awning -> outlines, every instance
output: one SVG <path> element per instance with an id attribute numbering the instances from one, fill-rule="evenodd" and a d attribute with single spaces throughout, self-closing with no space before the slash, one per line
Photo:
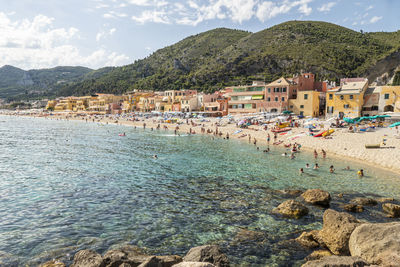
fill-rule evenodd
<path id="1" fill-rule="evenodd" d="M 264 95 L 253 95 L 252 98 L 252 100 L 262 100 L 264 97 Z"/>

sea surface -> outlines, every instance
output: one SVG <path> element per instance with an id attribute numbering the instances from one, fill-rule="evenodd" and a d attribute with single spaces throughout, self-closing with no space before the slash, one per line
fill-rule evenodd
<path id="1" fill-rule="evenodd" d="M 123 126 L 39 118 L 0 116 L 0 266 L 33 266 L 51 259 L 60 259 L 69 265 L 75 253 L 81 249 L 92 249 L 103 254 L 108 248 L 126 244 L 130 244 L 145 248 L 151 253 L 184 255 L 191 247 L 206 244 L 219 244 L 227 254 L 233 266 L 299 266 L 310 252 L 296 245 L 291 239 L 296 237 L 304 230 L 317 229 L 321 227 L 323 208 L 311 207 L 311 214 L 299 220 L 283 218 L 272 213 L 272 209 L 285 200 L 293 197 L 281 191 L 285 189 L 297 189 L 320 188 L 329 191 L 333 197 L 332 207 L 339 210 L 340 201 L 346 202 L 353 196 L 379 196 L 400 198 L 400 179 L 398 175 L 342 159 L 318 159 L 320 170 L 306 169 L 301 176 L 297 170 L 309 162 L 311 166 L 316 162 L 311 154 L 302 151 L 294 161 L 280 155 L 285 151 L 274 147 L 270 153 L 263 153 L 264 145 L 258 150 L 252 145 L 236 140 L 213 139 L 208 136 L 175 136 L 169 131 L 152 131 Z M 360 218 L 378 221 L 384 217 L 379 209 L 367 209 Z M 367 176 L 359 179 L 355 172 L 362 167 Z M 328 170 L 330 165 L 334 165 L 336 172 L 332 175 Z M 344 193 L 344 200 L 335 197 L 338 193 Z M 249 230 L 256 234 L 252 237 L 245 233 Z M 351 171 L 343 170 L 349 164 Z M 118 136 L 123 132 L 127 133 L 125 137 Z"/>

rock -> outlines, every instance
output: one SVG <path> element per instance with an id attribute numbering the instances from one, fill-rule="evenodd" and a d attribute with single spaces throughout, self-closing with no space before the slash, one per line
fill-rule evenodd
<path id="1" fill-rule="evenodd" d="M 358 197 L 360 198 L 355 198 L 350 201 L 352 203 L 365 206 L 372 206 L 377 205 L 377 201 L 371 198 L 364 198 Z"/>
<path id="2" fill-rule="evenodd" d="M 332 253 L 328 250 L 317 250 L 315 251 L 314 251 L 309 255 L 305 258 L 305 261 L 312 261 L 322 259 L 322 258 L 332 256 Z"/>
<path id="3" fill-rule="evenodd" d="M 161 267 L 162 265 L 161 266 L 162 261 L 158 258 L 156 256 L 152 256 L 150 257 L 145 261 L 138 266 L 139 267 Z M 128 265 L 128 263 L 123 263 L 126 264 Z"/>
<path id="4" fill-rule="evenodd" d="M 180 263 L 172 266 L 175 267 L 217 267 L 213 264 L 204 262 L 182 262 Z"/>
<path id="5" fill-rule="evenodd" d="M 73 263 L 70 267 L 95 267 L 102 266 L 103 262 L 101 255 L 91 250 L 80 250 L 75 254 L 74 258 Z"/>
<path id="6" fill-rule="evenodd" d="M 400 266 L 400 222 L 394 222 L 392 223 L 385 223 L 363 224 L 356 228 L 351 235 L 349 242 L 350 253 L 354 256 L 360 256 L 370 263 L 386 266 Z"/>
<path id="7" fill-rule="evenodd" d="M 226 200 L 221 202 L 220 204 L 220 208 L 223 209 L 246 209 L 249 207 L 249 203 L 248 203 L 244 200 L 240 200 L 241 199 L 237 200 Z"/>
<path id="8" fill-rule="evenodd" d="M 343 209 L 347 211 L 352 212 L 359 213 L 364 211 L 364 209 L 362 205 L 350 204 L 346 204 L 342 206 Z"/>
<path id="9" fill-rule="evenodd" d="M 52 260 L 40 265 L 39 267 L 66 267 L 66 266 L 63 262 Z"/>
<path id="10" fill-rule="evenodd" d="M 229 267 L 229 261 L 226 255 L 222 253 L 219 247 L 215 245 L 203 245 L 205 246 L 200 246 L 192 248 L 189 251 L 183 258 L 184 262 L 208 262 L 213 264 L 218 267 Z"/>
<path id="11" fill-rule="evenodd" d="M 369 264 L 359 257 L 343 256 L 331 256 L 327 257 L 323 257 L 322 259 L 306 262 L 306 263 L 301 266 L 303 267 L 360 267 L 369 266 Z"/>
<path id="12" fill-rule="evenodd" d="M 393 202 L 396 200 L 393 198 L 378 198 L 377 201 L 382 203 L 387 202 Z"/>
<path id="13" fill-rule="evenodd" d="M 307 203 L 313 204 L 314 205 L 318 205 L 326 207 L 329 206 L 329 201 L 330 203 L 331 198 L 329 193 L 320 189 L 309 189 L 301 195 Z"/>
<path id="14" fill-rule="evenodd" d="M 390 203 L 385 203 L 383 204 L 382 205 L 383 211 L 389 215 L 389 217 L 393 217 L 395 218 L 400 217 L 400 205 L 398 205 Z"/>
<path id="15" fill-rule="evenodd" d="M 343 198 L 344 194 L 343 193 L 339 193 L 337 196 L 337 197 L 342 198 Z"/>
<path id="16" fill-rule="evenodd" d="M 108 267 L 119 266 L 123 264 L 127 264 L 131 266 L 137 266 L 147 261 L 150 257 L 150 256 L 144 254 L 142 250 L 140 248 L 133 246 L 127 245 L 118 249 L 112 250 L 107 251 L 103 256 L 103 263 L 105 267 Z"/>
<path id="17" fill-rule="evenodd" d="M 307 232 L 303 232 L 300 236 L 295 239 L 298 243 L 305 247 L 310 248 L 314 248 L 319 246 L 319 244 L 317 240 L 318 231 L 314 230 L 314 231 Z"/>
<path id="18" fill-rule="evenodd" d="M 162 267 L 170 267 L 183 261 L 182 257 L 181 257 L 177 255 L 168 255 L 164 256 L 155 256 L 162 261 Z"/>
<path id="19" fill-rule="evenodd" d="M 287 200 L 279 205 L 277 208 L 273 209 L 273 212 L 276 213 L 282 214 L 282 215 L 295 218 L 299 218 L 305 215 L 309 212 L 308 208 L 301 203 L 297 201 L 293 200 Z"/>
<path id="20" fill-rule="evenodd" d="M 319 231 L 318 236 L 324 242 L 327 247 L 333 254 L 338 255 L 349 255 L 348 241 L 352 232 L 359 223 L 357 219 L 353 216 L 347 213 L 343 212 L 339 212 L 329 209 L 324 212 L 323 219 L 323 228 Z"/>
<path id="21" fill-rule="evenodd" d="M 267 237 L 265 233 L 246 229 L 240 229 L 236 235 L 232 243 L 233 245 L 249 243 L 260 242 L 264 241 L 266 238 Z"/>

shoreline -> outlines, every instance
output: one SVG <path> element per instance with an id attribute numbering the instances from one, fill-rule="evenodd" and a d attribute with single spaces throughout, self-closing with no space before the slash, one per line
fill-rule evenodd
<path id="1" fill-rule="evenodd" d="M 178 125 L 177 133 L 186 134 L 192 129 L 195 133 L 216 138 L 225 138 L 227 133 L 229 134 L 229 139 L 235 139 L 250 145 L 254 145 L 254 137 L 257 141 L 257 146 L 262 146 L 267 147 L 272 146 L 284 149 L 283 144 L 288 143 L 296 143 L 301 144 L 301 149 L 309 153 L 313 153 L 313 149 L 317 149 L 320 158 L 321 149 L 325 150 L 329 157 L 346 160 L 347 159 L 356 163 L 394 173 L 400 176 L 400 165 L 397 159 L 400 159 L 400 139 L 390 138 L 389 133 L 394 133 L 395 129 L 385 128 L 379 129 L 375 132 L 359 133 L 344 133 L 345 128 L 336 130 L 329 139 L 317 138 L 307 135 L 307 129 L 301 128 L 293 128 L 284 135 L 278 135 L 277 140 L 284 142 L 279 145 L 273 145 L 273 135 L 269 126 L 267 131 L 263 130 L 261 125 L 252 125 L 247 128 L 239 128 L 234 124 L 229 124 L 222 126 L 216 126 L 217 118 L 206 118 L 207 122 L 193 122 L 197 125 L 185 124 L 154 122 L 154 118 L 142 118 L 138 121 L 126 120 L 127 119 L 104 117 L 100 118 L 84 117 L 77 117 L 70 114 L 59 114 L 55 113 L 53 117 L 47 117 L 29 114 L 6 114 L 2 115 L 8 115 L 68 120 L 93 122 L 107 124 L 121 125 L 142 128 L 145 122 L 147 129 L 156 129 L 158 124 L 160 124 L 160 131 L 164 131 L 165 125 L 172 134 Z M 383 138 L 388 138 L 387 147 L 379 149 L 372 149 L 368 150 L 364 148 L 358 137 L 364 137 L 364 142 L 377 142 Z M 270 134 L 271 140 L 269 144 L 266 142 L 267 134 Z M 216 127 L 222 135 L 214 135 Z M 202 127 L 206 130 L 203 134 L 201 131 Z M 207 129 L 213 132 L 207 134 Z M 234 133 L 239 130 L 242 130 L 237 134 Z M 353 144 L 359 146 L 354 148 Z M 247 135 L 241 138 L 240 135 Z M 249 135 L 252 137 L 249 142 Z M 366 140 L 366 135 L 370 138 Z M 361 150 L 357 154 L 357 149 Z"/>

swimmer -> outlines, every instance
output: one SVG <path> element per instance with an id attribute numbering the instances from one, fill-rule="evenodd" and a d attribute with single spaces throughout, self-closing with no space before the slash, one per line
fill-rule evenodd
<path id="1" fill-rule="evenodd" d="M 156 154 L 152 157 L 156 159 L 159 157 L 156 155 Z"/>
<path id="2" fill-rule="evenodd" d="M 299 174 L 303 174 L 304 172 L 303 168 L 300 168 L 299 170 Z"/>
<path id="3" fill-rule="evenodd" d="M 315 169 L 319 169 L 319 167 L 318 163 L 315 163 L 314 167 L 312 168 Z"/>
<path id="4" fill-rule="evenodd" d="M 357 173 L 359 177 L 363 177 L 364 176 L 363 169 L 360 169 Z"/>
<path id="5" fill-rule="evenodd" d="M 333 165 L 331 165 L 329 169 L 329 171 L 330 173 L 334 173 L 335 170 Z"/>
<path id="6" fill-rule="evenodd" d="M 286 157 L 287 155 L 286 151 L 285 153 L 282 154 L 282 156 Z"/>
<path id="7" fill-rule="evenodd" d="M 307 162 L 306 164 L 306 168 L 310 168 L 310 166 Z"/>

